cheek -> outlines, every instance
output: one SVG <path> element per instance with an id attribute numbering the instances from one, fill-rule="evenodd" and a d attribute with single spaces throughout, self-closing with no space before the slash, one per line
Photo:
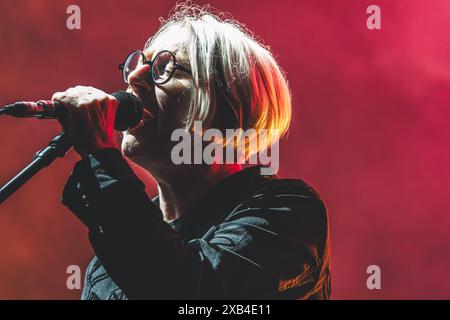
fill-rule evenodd
<path id="1" fill-rule="evenodd" d="M 190 96 L 189 92 L 184 88 L 180 88 L 174 92 L 164 91 L 160 89 L 156 89 L 155 92 L 158 103 L 160 107 L 159 121 L 159 127 L 164 131 L 169 130 L 173 130 L 182 127 L 184 127 L 184 123 L 189 110 L 190 100 Z"/>
<path id="2" fill-rule="evenodd" d="M 165 110 L 167 107 L 169 100 L 169 93 L 162 89 L 158 87 L 155 87 L 155 95 L 160 112 Z"/>

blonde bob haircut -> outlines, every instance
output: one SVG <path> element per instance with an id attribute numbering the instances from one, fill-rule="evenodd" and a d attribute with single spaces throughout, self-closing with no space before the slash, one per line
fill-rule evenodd
<path id="1" fill-rule="evenodd" d="M 191 91 L 191 98 L 190 107 L 185 121 L 186 129 L 193 129 L 195 121 L 201 121 L 203 129 L 216 128 L 221 130 L 230 128 L 247 130 L 252 129 L 258 130 L 265 129 L 269 132 L 269 139 L 277 139 L 287 132 L 291 117 L 291 95 L 287 81 L 283 72 L 268 48 L 262 44 L 242 25 L 223 14 L 214 14 L 208 6 L 201 7 L 190 2 L 185 2 L 175 6 L 167 20 L 162 20 L 162 25 L 155 35 L 147 41 L 145 48 L 150 47 L 154 39 L 172 27 L 187 28 L 191 37 L 184 46 L 190 62 L 194 84 Z M 276 129 L 278 135 L 270 135 L 270 131 Z"/>

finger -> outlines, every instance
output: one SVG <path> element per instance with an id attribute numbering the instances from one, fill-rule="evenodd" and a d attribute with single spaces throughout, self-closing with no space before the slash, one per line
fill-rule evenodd
<path id="1" fill-rule="evenodd" d="M 69 113 L 74 111 L 78 111 L 78 102 L 75 96 L 67 96 L 67 91 L 65 92 L 61 92 L 55 93 L 52 97 L 52 101 L 58 101 Z"/>
<path id="2" fill-rule="evenodd" d="M 63 92 L 57 92 L 53 94 L 51 100 L 53 100 L 53 101 L 62 99 L 62 97 L 66 94 Z"/>

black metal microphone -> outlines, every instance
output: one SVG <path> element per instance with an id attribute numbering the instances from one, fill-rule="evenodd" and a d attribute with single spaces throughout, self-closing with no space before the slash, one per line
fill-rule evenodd
<path id="1" fill-rule="evenodd" d="M 42 100 L 35 102 L 17 102 L 13 104 L 7 105 L 0 109 L 0 114 L 6 114 L 14 117 L 25 118 L 34 117 L 42 119 L 57 119 L 61 120 L 67 118 L 67 111 L 58 101 Z M 139 98 L 132 94 L 124 91 L 120 91 L 110 94 L 118 100 L 118 106 L 115 118 L 115 130 L 123 131 L 136 126 L 142 118 L 143 114 L 143 104 Z"/>

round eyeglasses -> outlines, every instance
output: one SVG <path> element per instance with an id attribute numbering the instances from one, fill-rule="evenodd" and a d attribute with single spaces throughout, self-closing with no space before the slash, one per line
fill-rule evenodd
<path id="1" fill-rule="evenodd" d="M 143 52 L 137 50 L 130 53 L 125 60 L 125 62 L 119 65 L 119 68 L 122 72 L 122 76 L 125 83 L 129 84 L 128 79 L 129 75 L 138 67 L 145 64 L 150 65 L 151 69 L 149 79 L 156 84 L 165 84 L 171 79 L 177 69 L 182 71 L 191 75 L 191 70 L 179 64 L 177 65 L 175 55 L 171 51 L 165 50 L 159 52 L 152 61 L 147 60 Z"/>

